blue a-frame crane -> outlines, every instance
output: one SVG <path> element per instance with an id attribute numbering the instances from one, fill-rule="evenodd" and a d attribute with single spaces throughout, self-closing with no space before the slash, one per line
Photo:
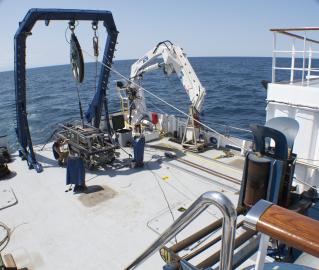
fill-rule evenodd
<path id="1" fill-rule="evenodd" d="M 105 110 L 106 124 L 109 133 L 111 133 L 108 114 L 108 100 L 106 95 L 106 91 L 109 78 L 110 69 L 107 67 L 111 67 L 117 39 L 118 33 L 111 11 L 84 10 L 66 9 L 30 9 L 23 20 L 20 24 L 14 38 L 15 52 L 15 63 L 14 67 L 15 83 L 16 109 L 16 117 L 17 123 L 16 132 L 20 146 L 19 153 L 21 157 L 26 159 L 30 168 L 35 168 L 37 172 L 41 172 L 42 168 L 41 164 L 37 162 L 34 151 L 27 118 L 26 97 L 26 40 L 37 21 L 43 21 L 48 25 L 50 20 L 57 20 L 74 21 L 79 20 L 97 22 L 102 21 L 108 35 L 103 56 L 102 65 L 97 90 L 86 114 L 87 120 L 92 123 L 95 127 L 99 127 L 103 105 Z"/>

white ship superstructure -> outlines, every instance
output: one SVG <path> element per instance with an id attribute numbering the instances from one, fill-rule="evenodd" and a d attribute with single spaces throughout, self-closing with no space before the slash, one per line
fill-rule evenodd
<path id="1" fill-rule="evenodd" d="M 318 34 L 319 28 L 315 27 L 308 27 L 304 28 L 272 29 L 274 37 L 273 42 L 272 82 L 268 84 L 267 95 L 266 120 L 276 117 L 284 116 L 296 119 L 300 127 L 300 131 L 296 137 L 294 149 L 298 156 L 296 174 L 297 178 L 301 179 L 310 185 L 318 186 L 319 182 L 318 168 L 319 156 L 319 135 L 318 131 L 319 119 L 319 65 L 318 61 L 319 51 L 319 47 Z M 282 56 L 286 58 L 283 64 Z"/>

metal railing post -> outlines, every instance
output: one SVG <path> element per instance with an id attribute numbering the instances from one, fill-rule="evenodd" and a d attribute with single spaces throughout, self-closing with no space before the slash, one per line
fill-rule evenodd
<path id="1" fill-rule="evenodd" d="M 261 234 L 261 236 L 259 244 L 259 248 L 257 252 L 256 260 L 256 264 L 254 269 L 257 270 L 262 270 L 264 269 L 265 259 L 267 255 L 267 250 L 269 243 L 270 238 L 269 236 L 265 234 Z"/>
<path id="2" fill-rule="evenodd" d="M 292 57 L 291 60 L 291 69 L 290 80 L 290 84 L 292 84 L 294 80 L 294 76 L 295 62 L 295 39 L 293 39 L 292 49 L 291 56 Z"/>
<path id="3" fill-rule="evenodd" d="M 276 71 L 276 32 L 273 32 L 273 47 L 272 64 L 272 83 L 275 83 L 276 77 L 275 79 Z"/>
<path id="4" fill-rule="evenodd" d="M 310 79 L 311 73 L 312 57 L 312 43 L 310 43 L 309 46 L 309 52 L 308 61 L 308 65 L 307 80 L 307 85 L 309 86 Z"/>
<path id="5" fill-rule="evenodd" d="M 305 31 L 304 34 L 305 32 L 303 43 L 303 60 L 302 75 L 302 85 L 304 85 L 304 81 L 305 67 L 305 63 L 306 51 L 306 47 L 307 35 Z"/>

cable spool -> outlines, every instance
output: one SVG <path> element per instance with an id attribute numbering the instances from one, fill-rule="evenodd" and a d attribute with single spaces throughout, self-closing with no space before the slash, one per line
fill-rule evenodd
<path id="1" fill-rule="evenodd" d="M 76 36 L 73 32 L 71 35 L 70 44 L 70 60 L 72 68 L 73 75 L 75 79 L 78 83 L 82 83 L 84 79 L 84 63 L 82 51 L 80 45 Z"/>
<path id="2" fill-rule="evenodd" d="M 250 154 L 247 159 L 248 164 L 248 168 L 247 179 L 245 190 L 244 205 L 248 207 L 252 206 L 261 199 L 266 199 L 269 179 L 271 171 L 271 162 L 268 158 L 260 157 L 255 154 Z"/>
<path id="3" fill-rule="evenodd" d="M 75 34 L 74 35 L 75 26 L 75 22 L 70 20 L 69 24 L 69 28 L 71 32 L 70 45 L 70 61 L 72 68 L 73 76 L 76 82 L 76 86 L 78 99 L 80 115 L 81 120 L 82 124 L 82 127 L 84 127 L 84 119 L 82 106 L 80 97 L 79 84 L 83 82 L 84 78 L 84 61 L 82 52 L 81 47 L 77 38 Z"/>
<path id="4" fill-rule="evenodd" d="M 70 61 L 74 78 L 78 83 L 82 83 L 84 79 L 84 62 L 81 47 L 77 38 L 75 34 L 74 33 L 74 28 L 69 28 L 72 32 L 70 40 Z"/>

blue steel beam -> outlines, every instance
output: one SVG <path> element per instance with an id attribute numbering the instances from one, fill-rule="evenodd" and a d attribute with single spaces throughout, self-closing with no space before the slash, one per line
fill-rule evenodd
<path id="1" fill-rule="evenodd" d="M 15 80 L 16 112 L 17 125 L 16 130 L 18 141 L 21 147 L 19 151 L 21 157 L 27 160 L 30 169 L 35 168 L 37 172 L 41 172 L 42 168 L 41 164 L 37 162 L 34 151 L 27 118 L 26 99 L 26 40 L 37 21 L 45 21 L 47 25 L 50 20 L 66 20 L 103 21 L 103 24 L 107 31 L 108 35 L 103 58 L 103 64 L 101 68 L 100 76 L 97 90 L 86 115 L 89 122 L 94 121 L 94 126 L 99 127 L 103 106 L 105 110 L 108 133 L 111 134 L 111 130 L 108 118 L 108 102 L 106 92 L 110 70 L 106 67 L 111 67 L 118 33 L 115 24 L 112 13 L 108 11 L 86 10 L 64 9 L 30 9 L 23 20 L 20 24 L 14 38 L 15 54 L 14 76 Z"/>

